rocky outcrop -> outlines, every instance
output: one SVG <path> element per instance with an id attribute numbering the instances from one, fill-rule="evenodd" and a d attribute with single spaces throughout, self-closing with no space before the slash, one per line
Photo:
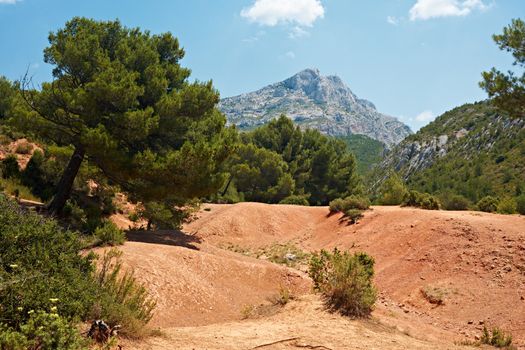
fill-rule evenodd
<path id="1" fill-rule="evenodd" d="M 431 167 L 441 158 L 448 156 L 454 158 L 472 159 L 488 153 L 497 143 L 507 138 L 514 138 L 525 126 L 525 118 L 513 118 L 500 114 L 486 102 L 481 102 L 476 104 L 469 104 L 454 109 L 441 116 L 417 133 L 408 137 L 390 151 L 379 166 L 379 174 L 386 174 L 391 168 L 399 173 L 405 180 L 409 180 L 412 175 Z"/>
<path id="2" fill-rule="evenodd" d="M 372 102 L 357 98 L 346 84 L 337 76 L 322 76 L 317 69 L 306 69 L 283 81 L 265 87 L 257 91 L 223 99 L 218 106 L 226 114 L 229 123 L 237 125 L 240 129 L 249 129 L 266 123 L 282 114 L 286 115 L 294 120 L 299 126 L 317 129 L 326 134 L 334 136 L 356 134 L 363 134 L 384 143 L 390 147 L 398 143 L 411 133 L 409 127 L 393 117 L 378 112 Z"/>

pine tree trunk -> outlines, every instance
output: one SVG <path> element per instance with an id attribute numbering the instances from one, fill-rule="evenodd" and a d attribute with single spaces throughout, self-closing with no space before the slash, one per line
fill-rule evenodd
<path id="1" fill-rule="evenodd" d="M 225 194 L 226 194 L 229 187 L 233 179 L 233 175 L 230 175 L 229 179 L 226 186 L 223 191 L 221 195 L 221 196 L 225 196 Z"/>
<path id="2" fill-rule="evenodd" d="M 85 155 L 85 150 L 81 147 L 76 147 L 72 156 L 66 168 L 63 173 L 58 185 L 56 193 L 48 207 L 48 211 L 51 215 L 55 216 L 60 214 L 70 196 L 73 184 Z"/>

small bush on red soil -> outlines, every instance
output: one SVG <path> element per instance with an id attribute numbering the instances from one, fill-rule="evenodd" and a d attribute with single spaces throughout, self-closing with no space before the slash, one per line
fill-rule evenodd
<path id="1" fill-rule="evenodd" d="M 344 213 L 344 217 L 348 219 L 349 223 L 353 224 L 357 223 L 359 219 L 363 217 L 362 211 L 369 209 L 370 205 L 370 201 L 368 198 L 354 195 L 347 197 L 343 199 L 339 198 L 334 200 L 329 203 L 329 209 L 331 213 L 342 212 Z"/>
<path id="2" fill-rule="evenodd" d="M 102 246 L 111 246 L 122 245 L 126 241 L 126 237 L 123 231 L 118 228 L 113 222 L 109 221 L 105 221 L 101 226 L 95 229 L 94 236 L 98 240 L 97 245 Z"/>
<path id="3" fill-rule="evenodd" d="M 370 201 L 368 198 L 359 196 L 352 195 L 347 197 L 343 199 L 339 198 L 334 200 L 329 203 L 330 212 L 345 212 L 352 209 L 365 210 L 369 209 L 370 205 Z"/>
<path id="4" fill-rule="evenodd" d="M 350 224 L 355 224 L 364 216 L 361 210 L 357 209 L 351 209 L 344 212 L 345 216 L 349 221 Z"/>
<path id="5" fill-rule="evenodd" d="M 113 248 L 102 255 L 100 266 L 95 276 L 100 291 L 94 306 L 91 312 L 92 319 L 101 319 L 107 322 L 108 326 L 122 325 L 120 333 L 125 336 L 132 338 L 140 338 L 147 335 L 148 330 L 146 325 L 152 317 L 156 302 L 149 295 L 145 287 L 137 281 L 132 272 L 122 272 L 121 254 L 123 253 Z"/>
<path id="6" fill-rule="evenodd" d="M 484 197 L 478 201 L 477 206 L 478 207 L 480 211 L 487 212 L 495 212 L 497 211 L 498 203 L 499 202 L 497 198 L 490 196 L 486 196 Z"/>
<path id="7" fill-rule="evenodd" d="M 516 348 L 512 344 L 512 337 L 510 334 L 506 334 L 501 328 L 495 327 L 491 330 L 484 326 L 482 335 L 480 340 L 481 344 L 485 344 L 493 346 L 499 348 L 503 348 L 511 350 Z"/>
<path id="8" fill-rule="evenodd" d="M 515 214 L 517 211 L 517 206 L 516 202 L 514 198 L 508 197 L 501 199 L 498 204 L 497 212 L 503 214 Z"/>
<path id="9" fill-rule="evenodd" d="M 429 210 L 440 210 L 440 204 L 437 198 L 427 193 L 421 193 L 417 191 L 413 190 L 406 194 L 403 201 L 402 206 L 407 206 L 416 207 Z"/>
<path id="10" fill-rule="evenodd" d="M 33 148 L 33 147 L 30 143 L 26 142 L 22 142 L 18 144 L 15 150 L 15 153 L 20 154 L 30 154 Z"/>
<path id="11" fill-rule="evenodd" d="M 309 274 L 314 282 L 314 288 L 319 291 L 324 295 L 327 305 L 333 310 L 337 310 L 345 315 L 353 317 L 367 317 L 371 312 L 376 300 L 376 290 L 372 283 L 374 272 L 373 268 L 374 264 L 374 259 L 365 253 L 358 253 L 352 254 L 348 252 L 344 252 L 334 249 L 333 253 L 323 250 L 319 253 L 313 255 L 310 262 Z"/>
<path id="12" fill-rule="evenodd" d="M 470 203 L 468 199 L 461 195 L 455 194 L 448 194 L 441 197 L 440 196 L 443 209 L 448 210 L 468 210 Z"/>

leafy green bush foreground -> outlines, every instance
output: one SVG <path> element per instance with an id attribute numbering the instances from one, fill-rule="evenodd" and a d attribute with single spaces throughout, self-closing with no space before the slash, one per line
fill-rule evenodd
<path id="1" fill-rule="evenodd" d="M 370 200 L 365 197 L 355 195 L 351 195 L 343 199 L 339 198 L 335 199 L 329 203 L 329 207 L 330 213 L 342 212 L 345 218 L 352 224 L 357 223 L 359 219 L 363 218 L 363 211 L 369 209 L 370 205 Z"/>
<path id="2" fill-rule="evenodd" d="M 116 264 L 110 265 L 103 278 L 95 269 L 94 254 L 79 254 L 82 246 L 77 233 L 63 230 L 56 221 L 48 219 L 20 207 L 0 194 L 0 288 L 0 349 L 80 349 L 83 342 L 75 326 L 78 321 L 88 321 L 100 315 L 110 320 L 110 325 L 121 324 L 124 334 L 133 335 L 136 330 L 144 327 L 151 316 L 151 311 L 154 305 L 143 288 L 135 280 L 132 275 L 120 274 L 120 265 Z"/>
<path id="3" fill-rule="evenodd" d="M 352 254 L 348 252 L 342 252 L 335 249 L 331 253 L 327 251 L 323 250 L 319 253 L 313 255 L 310 262 L 309 274 L 314 282 L 314 288 L 319 291 L 324 295 L 327 305 L 333 310 L 339 311 L 345 315 L 355 317 L 363 317 L 368 316 L 371 312 L 375 303 L 377 295 L 376 290 L 372 283 L 372 279 L 374 274 L 374 259 L 365 253 L 358 253 Z"/>

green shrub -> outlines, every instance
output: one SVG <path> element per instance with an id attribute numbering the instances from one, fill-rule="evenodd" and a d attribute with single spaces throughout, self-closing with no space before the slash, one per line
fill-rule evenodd
<path id="1" fill-rule="evenodd" d="M 131 213 L 130 213 L 128 217 L 130 221 L 134 222 L 135 223 L 139 221 L 140 219 L 140 214 L 135 211 Z"/>
<path id="2" fill-rule="evenodd" d="M 36 150 L 33 154 L 26 167 L 21 173 L 21 177 L 22 183 L 26 186 L 31 189 L 31 192 L 44 200 L 47 200 L 51 198 L 55 189 L 53 183 L 49 182 L 46 178 L 43 168 L 44 159 L 44 155 L 40 150 Z"/>
<path id="3" fill-rule="evenodd" d="M 28 154 L 32 151 L 33 147 L 30 143 L 26 142 L 20 142 L 17 146 L 15 150 L 15 153 L 20 154 Z"/>
<path id="4" fill-rule="evenodd" d="M 105 221 L 101 226 L 95 229 L 94 236 L 98 241 L 98 245 L 105 246 L 111 246 L 122 245 L 126 241 L 126 237 L 124 232 L 116 226 L 113 222 L 109 221 Z"/>
<path id="5" fill-rule="evenodd" d="M 440 208 L 440 204 L 437 198 L 429 194 L 425 193 L 422 198 L 420 205 L 421 209 L 434 210 L 439 210 Z"/>
<path id="6" fill-rule="evenodd" d="M 421 194 L 418 191 L 412 190 L 408 192 L 407 192 L 404 197 L 402 202 L 402 206 L 420 207 Z"/>
<path id="7" fill-rule="evenodd" d="M 406 194 L 402 203 L 403 206 L 419 207 L 420 208 L 430 210 L 439 210 L 440 204 L 437 198 L 427 193 L 421 193 L 417 191 L 413 190 Z"/>
<path id="8" fill-rule="evenodd" d="M 148 229 L 151 229 L 153 225 L 157 229 L 179 229 L 184 221 L 188 218 L 191 213 L 191 209 L 188 207 L 184 209 L 179 208 L 173 205 L 173 206 L 166 203 L 156 202 L 146 202 L 144 205 L 140 213 L 141 218 L 148 219 Z"/>
<path id="9" fill-rule="evenodd" d="M 118 324 L 122 325 L 121 334 L 133 338 L 138 338 L 145 335 L 146 329 L 145 327 L 153 315 L 153 311 L 156 305 L 155 301 L 151 299 L 145 287 L 136 280 L 132 272 L 122 272 L 121 252 L 113 248 L 104 253 L 100 263 L 100 267 L 96 274 L 96 278 L 100 291 L 91 315 L 95 319 L 103 319 L 112 327 Z"/>
<path id="10" fill-rule="evenodd" d="M 114 262 L 115 255 L 110 255 L 102 261 L 102 270 L 95 274 L 92 254 L 80 254 L 82 246 L 77 233 L 66 231 L 54 220 L 46 219 L 35 213 L 25 210 L 12 201 L 0 194 L 0 266 L 0 300 L 1 330 L 0 335 L 1 349 L 31 349 L 32 335 L 26 332 L 35 324 L 42 333 L 38 338 L 40 342 L 49 340 L 50 344 L 64 344 L 57 347 L 44 345 L 38 349 L 75 349 L 75 341 L 64 324 L 80 320 L 91 318 L 102 318 L 112 325 L 121 324 L 125 335 L 140 336 L 144 333 L 145 325 L 151 317 L 155 303 L 150 300 L 144 287 L 138 284 L 131 273 L 121 273 L 121 262 Z M 63 322 L 47 326 L 42 324 L 48 317 L 38 312 L 39 319 L 32 320 L 32 315 L 39 310 L 50 310 L 53 318 L 61 318 Z M 66 338 L 72 341 L 67 343 Z"/>
<path id="11" fill-rule="evenodd" d="M 13 350 L 36 349 L 48 350 L 55 349 L 66 350 L 87 349 L 87 340 L 82 338 L 77 329 L 72 324 L 56 313 L 49 313 L 42 311 L 35 312 L 30 310 L 30 316 L 26 323 L 21 324 L 18 330 L 4 325 L 0 325 L 0 348 L 4 350 Z"/>
<path id="12" fill-rule="evenodd" d="M 521 195 L 516 198 L 516 208 L 518 213 L 522 215 L 525 215 L 525 195 Z"/>
<path id="13" fill-rule="evenodd" d="M 512 335 L 507 335 L 504 331 L 497 327 L 494 328 L 490 331 L 484 326 L 482 335 L 480 339 L 480 343 L 493 346 L 499 348 L 507 348 L 511 347 L 512 341 Z"/>
<path id="14" fill-rule="evenodd" d="M 345 209 L 354 209 L 365 210 L 369 209 L 370 205 L 370 200 L 366 197 L 365 197 L 353 195 L 352 196 L 346 197 L 345 200 Z"/>
<path id="15" fill-rule="evenodd" d="M 309 203 L 306 197 L 304 196 L 296 195 L 292 195 L 290 196 L 289 196 L 280 201 L 279 204 L 299 205 L 304 206 L 309 206 Z"/>
<path id="16" fill-rule="evenodd" d="M 329 208 L 330 212 L 341 212 L 345 213 L 350 210 L 355 209 L 361 210 L 365 210 L 369 209 L 370 205 L 370 201 L 368 198 L 354 195 L 346 197 L 345 199 L 338 198 L 334 200 L 329 203 Z"/>
<path id="17" fill-rule="evenodd" d="M 517 207 L 516 202 L 513 198 L 509 197 L 505 197 L 507 198 L 504 198 L 499 201 L 497 211 L 502 214 L 515 214 L 517 211 Z"/>
<path id="18" fill-rule="evenodd" d="M 18 178 L 8 178 L 6 179 L 0 179 L 0 186 L 3 192 L 10 195 L 23 199 L 37 201 L 41 199 L 34 195 L 30 189 L 22 184 Z"/>
<path id="19" fill-rule="evenodd" d="M 490 196 L 486 196 L 484 197 L 478 201 L 477 206 L 478 207 L 480 211 L 487 212 L 496 212 L 498 208 L 498 205 L 499 201 L 497 198 Z"/>
<path id="20" fill-rule="evenodd" d="M 85 319 L 96 297 L 96 287 L 92 278 L 93 267 L 91 254 L 81 256 L 79 253 L 82 247 L 77 234 L 62 229 L 56 221 L 47 219 L 21 208 L 14 202 L 0 195 L 0 256 L 0 312 L 2 321 L 6 327 L 12 327 L 15 331 L 19 331 L 19 325 L 27 323 L 29 319 L 28 310 L 48 310 L 56 304 L 58 313 L 67 320 L 76 319 Z"/>
<path id="21" fill-rule="evenodd" d="M 74 229 L 81 230 L 86 230 L 88 223 L 88 218 L 86 213 L 84 209 L 79 206 L 73 199 L 69 199 L 66 203 L 62 211 L 62 215 L 66 218 L 68 222 Z"/>
<path id="22" fill-rule="evenodd" d="M 319 253 L 313 255 L 310 262 L 309 274 L 314 283 L 314 288 L 319 291 L 324 295 L 326 302 L 331 309 L 340 311 L 342 314 L 354 317 L 361 317 L 368 316 L 372 311 L 376 298 L 376 290 L 372 284 L 374 259 L 365 253 L 360 253 L 352 254 L 335 249 L 332 253 L 323 250 Z"/>
<path id="23" fill-rule="evenodd" d="M 361 210 L 357 209 L 349 209 L 344 212 L 344 216 L 348 219 L 351 224 L 355 224 L 364 216 Z"/>
<path id="24" fill-rule="evenodd" d="M 469 208 L 470 204 L 469 200 L 463 196 L 462 195 L 454 194 L 448 194 L 443 196 L 442 195 L 441 204 L 442 202 L 442 207 L 446 210 L 466 210 Z"/>
<path id="25" fill-rule="evenodd" d="M 343 199 L 342 198 L 338 198 L 331 201 L 330 201 L 329 205 L 329 209 L 331 213 L 341 212 L 345 210 L 345 203 Z"/>
<path id="26" fill-rule="evenodd" d="M 405 184 L 399 175 L 393 173 L 383 184 L 380 191 L 379 203 L 383 205 L 400 205 L 403 201 L 408 191 Z"/>
<path id="27" fill-rule="evenodd" d="M 20 169 L 16 155 L 10 154 L 4 160 L 3 158 L 1 166 L 2 172 L 2 176 L 4 179 L 13 178 L 18 178 L 20 175 Z"/>

